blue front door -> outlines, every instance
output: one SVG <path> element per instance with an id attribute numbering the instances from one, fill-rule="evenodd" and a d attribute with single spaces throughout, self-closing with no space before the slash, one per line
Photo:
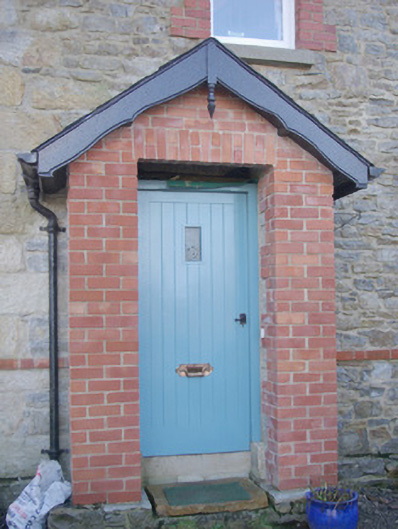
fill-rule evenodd
<path id="1" fill-rule="evenodd" d="M 167 191 L 146 190 L 139 193 L 140 244 L 140 304 L 139 309 L 140 337 L 141 452 L 145 456 L 153 456 L 241 451 L 249 449 L 251 440 L 250 365 L 249 343 L 250 335 L 248 248 L 248 199 L 246 193 Z M 200 375 L 201 365 L 210 364 L 211 373 L 207 376 L 181 376 L 186 364 L 190 375 Z M 236 321 L 242 314 L 246 315 L 247 323 Z"/>

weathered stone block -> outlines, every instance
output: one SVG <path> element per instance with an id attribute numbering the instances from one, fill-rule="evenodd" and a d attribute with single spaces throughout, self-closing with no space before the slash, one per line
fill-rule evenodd
<path id="1" fill-rule="evenodd" d="M 369 449 L 366 429 L 362 428 L 355 431 L 340 431 L 338 440 L 339 442 L 339 455 L 351 455 L 368 453 Z"/>
<path id="2" fill-rule="evenodd" d="M 386 382 L 387 382 L 391 379 L 393 366 L 390 362 L 380 361 L 378 362 L 373 362 L 372 365 L 372 378 L 376 380 L 380 380 Z"/>
<path id="3" fill-rule="evenodd" d="M 0 235 L 0 273 L 7 273 L 22 271 L 24 267 L 22 245 L 16 237 L 11 236 Z"/>
<path id="4" fill-rule="evenodd" d="M 334 65 L 334 75 L 336 82 L 336 88 L 344 92 L 345 97 L 358 97 L 363 96 L 367 93 L 368 77 L 366 69 L 358 66 L 344 63 Z"/>
<path id="5" fill-rule="evenodd" d="M 62 6 L 77 7 L 81 7 L 83 4 L 83 0 L 60 0 L 60 5 Z"/>
<path id="6" fill-rule="evenodd" d="M 9 274 L 1 275 L 0 306 L 5 313 L 27 315 L 31 314 L 46 313 L 48 309 L 48 278 L 46 274 L 33 274 L 21 273 L 13 275 Z"/>
<path id="7" fill-rule="evenodd" d="M 358 49 L 357 44 L 355 40 L 351 34 L 338 33 L 338 47 L 339 51 L 346 53 L 357 53 Z"/>
<path id="8" fill-rule="evenodd" d="M 372 330 L 368 332 L 363 333 L 368 336 L 370 345 L 374 348 L 381 349 L 386 349 L 393 348 L 397 345 L 398 341 L 398 337 L 397 333 L 392 330 L 384 331 L 376 329 L 372 329 Z"/>
<path id="9" fill-rule="evenodd" d="M 88 70 L 80 69 L 77 68 L 70 71 L 71 76 L 75 79 L 80 81 L 89 82 L 99 82 L 103 80 L 103 75 L 99 72 L 92 71 Z M 76 58 L 76 66 L 78 66 L 78 61 Z"/>
<path id="10" fill-rule="evenodd" d="M 133 30 L 136 34 L 145 35 L 149 33 L 159 33 L 159 28 L 158 19 L 153 16 L 143 15 L 134 19 L 134 23 Z"/>
<path id="11" fill-rule="evenodd" d="M 88 109 L 92 109 L 105 101 L 110 95 L 102 85 L 85 83 L 74 80 L 58 79 L 54 79 L 50 84 L 42 79 L 33 84 L 30 97 L 32 106 L 38 109 L 60 109 L 65 110 Z"/>
<path id="12" fill-rule="evenodd" d="M 397 454 L 398 452 L 398 439 L 396 438 L 395 438 L 386 443 L 381 447 L 380 452 L 380 453 L 385 454 Z"/>
<path id="13" fill-rule="evenodd" d="M 364 388 L 360 388 L 360 395 L 363 397 L 378 398 L 382 396 L 385 392 L 385 388 L 371 387 L 362 387 Z"/>
<path id="14" fill-rule="evenodd" d="M 48 446 L 48 433 L 42 434 L 48 426 L 48 409 L 31 401 L 30 407 L 26 406 L 28 396 L 37 393 L 43 393 L 48 391 L 48 370 L 30 370 L 26 371 L 0 371 L 0 400 L 2 404 L 0 415 L 0 436 L 2 440 L 0 444 L 0 458 L 2 462 L 0 470 L 0 477 L 28 476 L 33 475 L 40 460 L 40 450 Z M 5 413 L 7 409 L 10 413 Z M 31 412 L 26 414 L 27 410 Z"/>
<path id="15" fill-rule="evenodd" d="M 390 458 L 386 461 L 385 466 L 386 471 L 390 474 L 390 477 L 398 477 L 398 461 L 394 459 Z M 391 474 L 394 474 L 394 476 L 391 476 Z"/>
<path id="16" fill-rule="evenodd" d="M 12 358 L 20 356 L 20 348 L 26 339 L 26 324 L 16 316 L 12 315 L 0 315 L 0 354 L 2 358 Z"/>
<path id="17" fill-rule="evenodd" d="M 130 521 L 132 527 L 145 527 L 148 529 L 154 529 L 157 525 L 157 520 L 149 509 L 137 509 L 128 513 L 128 517 Z"/>
<path id="18" fill-rule="evenodd" d="M 391 442 L 392 438 L 390 433 L 386 427 L 377 427 L 379 428 L 369 430 L 369 443 L 371 452 L 378 452 L 380 448 L 383 454 L 383 446 L 385 446 Z"/>
<path id="19" fill-rule="evenodd" d="M 25 51 L 22 58 L 23 66 L 23 71 L 27 73 L 37 73 L 46 67 L 51 68 L 56 68 L 60 65 L 63 53 L 60 43 L 54 39 L 51 33 L 45 34 L 45 33 L 40 36 L 40 38 L 32 39 Z M 52 79 L 52 75 L 48 79 Z"/>
<path id="20" fill-rule="evenodd" d="M 42 252 L 47 251 L 48 245 L 48 241 L 46 236 L 41 237 L 43 238 L 32 239 L 28 240 L 25 245 L 25 249 L 28 251 L 40 251 Z"/>
<path id="21" fill-rule="evenodd" d="M 73 509 L 61 507 L 58 507 L 51 511 L 48 520 L 48 525 L 49 529 L 84 529 L 87 527 L 94 527 L 101 529 L 104 527 L 104 522 L 103 518 L 99 512 L 93 510 Z"/>
<path id="22" fill-rule="evenodd" d="M 354 285 L 358 290 L 371 291 L 375 290 L 375 283 L 373 279 L 355 279 L 354 281 Z"/>
<path id="23" fill-rule="evenodd" d="M 34 356 L 47 356 L 48 352 L 49 336 L 49 327 L 48 318 L 41 318 L 33 317 L 29 319 L 28 326 L 28 346 L 30 353 Z"/>
<path id="24" fill-rule="evenodd" d="M 96 70 L 113 71 L 118 70 L 121 66 L 121 60 L 115 57 L 97 56 L 85 56 L 80 60 L 79 65 L 83 68 Z"/>
<path id="25" fill-rule="evenodd" d="M 379 297 L 376 293 L 371 293 L 359 292 L 358 297 L 359 307 L 364 310 L 371 310 L 375 311 L 380 310 L 382 306 Z"/>
<path id="26" fill-rule="evenodd" d="M 101 32 L 106 32 L 113 33 L 115 30 L 115 22 L 112 18 L 108 17 L 93 15 L 88 15 L 84 17 L 82 26 L 85 31 L 94 32 L 100 31 Z"/>
<path id="27" fill-rule="evenodd" d="M 355 416 L 358 418 L 367 418 L 372 416 L 376 416 L 380 413 L 381 409 L 380 404 L 374 401 L 359 401 L 354 406 Z"/>
<path id="28" fill-rule="evenodd" d="M 343 458 L 339 463 L 339 479 L 353 479 L 358 478 L 364 475 L 383 475 L 385 472 L 384 461 L 382 458 L 368 457 L 361 457 L 357 458 Z"/>
<path id="29" fill-rule="evenodd" d="M 25 220 L 33 217 L 32 213 L 33 211 L 29 204 L 21 200 L 14 196 L 6 195 L 1 197 L 0 218 L 0 234 L 17 234 L 23 232 Z"/>
<path id="30" fill-rule="evenodd" d="M 0 30 L 0 59 L 4 64 L 8 64 L 16 66 L 19 66 L 22 58 L 32 39 L 31 35 L 29 35 L 27 31 L 6 28 L 8 29 Z"/>
<path id="31" fill-rule="evenodd" d="M 109 7 L 111 15 L 115 16 L 116 17 L 122 17 L 122 18 L 130 16 L 132 14 L 132 10 L 131 7 L 125 5 L 119 4 L 111 4 Z"/>
<path id="32" fill-rule="evenodd" d="M 392 387 L 387 391 L 387 395 L 386 396 L 387 400 L 398 403 L 398 388 L 394 387 Z"/>
<path id="33" fill-rule="evenodd" d="M 9 106 L 19 106 L 22 101 L 24 93 L 24 81 L 18 69 L 9 67 L 0 68 L 0 105 Z"/>
<path id="34" fill-rule="evenodd" d="M 338 349 L 346 351 L 347 350 L 360 350 L 366 348 L 366 338 L 358 336 L 354 334 L 343 333 L 341 332 L 337 332 Z"/>
<path id="35" fill-rule="evenodd" d="M 365 27 L 372 29 L 376 29 L 382 32 L 386 29 L 387 24 L 387 20 L 385 14 L 381 11 L 373 11 L 372 13 L 366 12 L 361 15 L 361 24 Z"/>
<path id="36" fill-rule="evenodd" d="M 27 254 L 27 270 L 30 272 L 48 272 L 48 258 L 47 254 L 38 252 L 32 253 L 34 252 Z"/>
<path id="37" fill-rule="evenodd" d="M 2 112 L 2 125 L 0 128 L 0 143 L 4 148 L 13 149 L 17 151 L 26 151 L 36 146 L 49 137 L 57 133 L 61 129 L 55 117 L 48 114 L 43 114 L 30 112 L 14 111 L 4 111 Z M 19 218 L 19 225 L 25 217 Z"/>
<path id="38" fill-rule="evenodd" d="M 13 0 L 0 0 L 0 14 L 1 12 L 0 26 L 7 28 L 16 24 L 18 20 L 18 18 L 16 6 Z"/>
<path id="39" fill-rule="evenodd" d="M 79 26 L 78 18 L 68 10 L 45 8 L 41 7 L 41 9 L 33 10 L 30 15 L 30 22 L 33 29 L 40 31 L 63 31 L 75 28 Z"/>
<path id="40" fill-rule="evenodd" d="M 13 194 L 16 188 L 17 172 L 17 162 L 16 157 L 13 153 L 7 152 L 0 152 L 0 193 L 7 194 Z"/>

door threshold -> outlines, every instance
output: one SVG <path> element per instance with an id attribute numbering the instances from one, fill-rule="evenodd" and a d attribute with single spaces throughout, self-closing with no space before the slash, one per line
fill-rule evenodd
<path id="1" fill-rule="evenodd" d="M 264 491 L 247 478 L 231 478 L 218 480 L 183 483 L 156 485 L 149 485 L 145 489 L 157 516 L 179 516 L 223 512 L 231 512 L 261 509 L 268 507 L 268 498 Z"/>

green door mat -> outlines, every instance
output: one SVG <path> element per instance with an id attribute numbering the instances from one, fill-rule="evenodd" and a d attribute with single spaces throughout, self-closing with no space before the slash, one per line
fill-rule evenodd
<path id="1" fill-rule="evenodd" d="M 187 484 L 183 487 L 164 487 L 164 493 L 169 504 L 173 506 L 182 505 L 216 503 L 223 503 L 231 501 L 241 501 L 250 500 L 251 496 L 241 484 L 235 480 L 231 482 L 215 484 L 206 482 L 200 483 L 196 483 L 191 485 Z"/>
<path id="2" fill-rule="evenodd" d="M 268 501 L 266 493 L 249 480 L 242 478 L 233 479 L 187 483 L 148 486 L 146 490 L 157 514 L 163 516 L 173 516 L 214 512 L 248 510 L 268 507 Z"/>

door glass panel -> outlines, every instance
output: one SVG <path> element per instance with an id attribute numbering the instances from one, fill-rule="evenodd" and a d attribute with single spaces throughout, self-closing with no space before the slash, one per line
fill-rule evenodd
<path id="1" fill-rule="evenodd" d="M 201 227 L 185 227 L 185 260 L 188 262 L 194 262 L 201 261 Z"/>

